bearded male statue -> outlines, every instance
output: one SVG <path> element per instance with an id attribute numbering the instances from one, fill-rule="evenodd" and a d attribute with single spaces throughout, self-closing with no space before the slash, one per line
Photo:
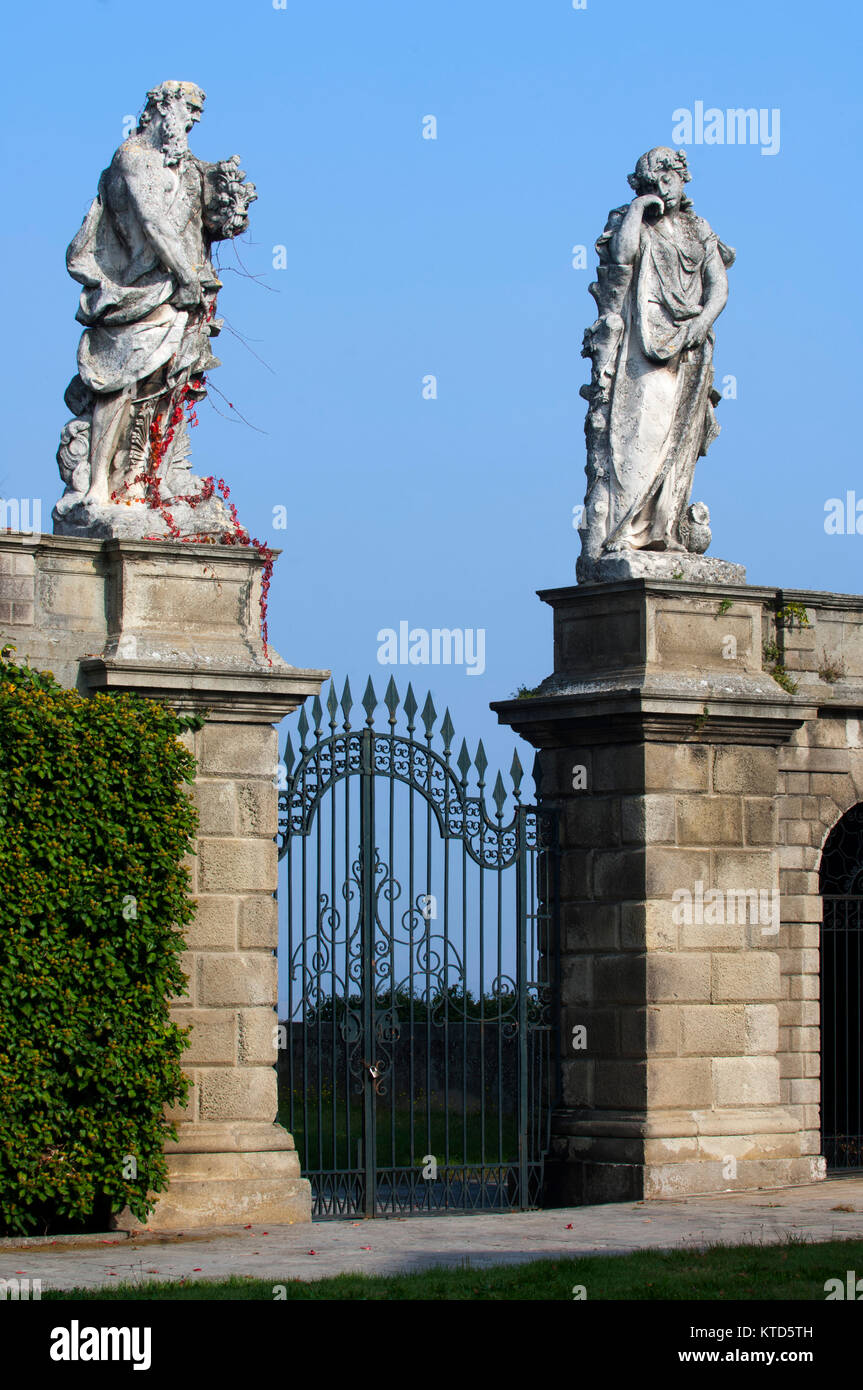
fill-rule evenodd
<path id="1" fill-rule="evenodd" d="M 206 394 L 203 375 L 219 364 L 209 345 L 222 324 L 214 316 L 220 282 L 210 260 L 212 243 L 235 237 L 248 226 L 248 206 L 257 196 L 235 157 L 213 164 L 200 161 L 188 148 L 188 133 L 201 117 L 205 93 L 191 82 L 167 81 L 150 91 L 136 130 L 125 140 L 100 178 L 98 193 L 66 254 L 68 273 L 83 285 L 77 317 L 84 327 L 78 350 L 78 372 L 66 390 L 65 401 L 75 418 L 64 427 L 57 457 L 66 492 L 54 508 L 54 533 L 103 537 L 177 534 L 214 536 L 231 530 L 229 511 L 190 471 L 187 415 Z"/>
<path id="2" fill-rule="evenodd" d="M 694 211 L 683 190 L 690 177 L 685 152 L 657 146 L 641 156 L 628 180 L 636 195 L 631 204 L 612 210 L 596 246 L 599 259 L 598 282 L 590 286 L 600 315 L 585 334 L 583 355 L 592 358 L 591 382 L 580 390 L 589 403 L 586 425 L 588 486 L 581 528 L 582 550 L 576 567 L 579 583 L 656 575 L 745 583 L 743 567 L 702 556 L 711 539 L 708 510 L 703 503 L 689 504 L 695 465 L 719 432 L 713 409 L 720 398 L 713 385 L 713 324 L 728 301 L 727 269 L 736 255 Z"/>

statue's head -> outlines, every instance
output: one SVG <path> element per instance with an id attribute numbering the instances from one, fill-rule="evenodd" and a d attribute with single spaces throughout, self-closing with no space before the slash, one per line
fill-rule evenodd
<path id="1" fill-rule="evenodd" d="M 168 164 L 177 163 L 183 153 L 188 147 L 187 134 L 201 118 L 205 96 L 205 92 L 194 83 L 179 81 L 165 81 L 147 93 L 147 103 L 138 123 L 137 133 L 141 134 L 149 129 L 156 137 Z"/>
<path id="2" fill-rule="evenodd" d="M 628 176 L 629 185 L 637 195 L 656 194 L 662 198 L 667 212 L 691 208 L 692 202 L 684 195 L 684 184 L 691 180 L 685 151 L 662 147 L 654 147 L 639 158 L 634 172 Z"/>

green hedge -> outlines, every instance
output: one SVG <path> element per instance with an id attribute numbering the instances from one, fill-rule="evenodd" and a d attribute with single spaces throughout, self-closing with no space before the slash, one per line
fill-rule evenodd
<path id="1" fill-rule="evenodd" d="M 0 651 L 0 1234 L 105 1229 L 111 1213 L 127 1205 L 143 1221 L 153 1204 L 147 1196 L 167 1186 L 163 1141 L 176 1135 L 163 1116 L 163 1105 L 184 1100 L 188 1085 L 179 1067 L 187 1032 L 169 1021 L 167 998 L 186 991 L 179 960 L 185 927 L 195 914 L 184 860 L 198 819 L 184 785 L 194 780 L 195 760 L 177 736 L 202 719 L 183 719 L 165 706 L 131 694 L 105 694 L 86 699 L 59 686 L 51 676 L 14 663 L 10 646 Z"/>

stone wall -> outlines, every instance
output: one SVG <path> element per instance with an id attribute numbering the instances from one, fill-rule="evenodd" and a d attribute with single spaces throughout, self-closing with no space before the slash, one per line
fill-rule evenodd
<path id="1" fill-rule="evenodd" d="M 805 701 L 818 712 L 805 722 L 780 752 L 777 787 L 778 835 L 783 937 L 780 959 L 782 996 L 778 1055 L 781 1099 L 800 1113 L 808 1152 L 819 1153 L 820 1047 L 820 922 L 819 869 L 822 850 L 830 832 L 845 812 L 863 800 L 863 601 L 855 596 L 782 590 L 781 603 L 805 606 L 809 627 L 793 626 L 783 632 L 784 664 L 798 684 L 796 700 Z M 844 667 L 844 675 L 828 683 L 818 675 L 830 665 Z"/>

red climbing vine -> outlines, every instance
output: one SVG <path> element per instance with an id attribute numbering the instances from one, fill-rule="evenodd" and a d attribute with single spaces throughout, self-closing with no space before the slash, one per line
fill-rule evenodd
<path id="1" fill-rule="evenodd" d="M 184 502 L 192 510 L 213 497 L 217 490 L 227 505 L 231 520 L 231 530 L 221 533 L 218 542 L 210 534 L 202 532 L 184 536 L 161 495 L 161 468 L 178 426 L 185 416 L 191 428 L 198 425 L 193 392 L 200 392 L 206 378 L 195 378 L 182 386 L 168 415 L 168 428 L 163 430 L 163 416 L 161 412 L 155 413 L 148 432 L 147 467 L 124 484 L 119 493 L 112 491 L 111 500 L 129 505 L 140 503 L 161 514 L 171 538 L 186 543 L 200 543 L 234 545 L 254 548 L 263 562 L 260 603 L 262 645 L 267 662 L 272 665 L 268 647 L 268 599 L 273 570 L 274 553 L 267 545 L 250 536 L 240 522 L 236 506 L 230 499 L 230 490 L 224 480 L 208 476 L 202 480 L 204 485 L 200 492 L 192 494 L 179 494 L 170 499 L 173 503 Z M 135 484 L 143 485 L 144 496 L 139 498 L 124 498 L 122 494 Z M 160 535 L 146 539 L 163 539 Z"/>

